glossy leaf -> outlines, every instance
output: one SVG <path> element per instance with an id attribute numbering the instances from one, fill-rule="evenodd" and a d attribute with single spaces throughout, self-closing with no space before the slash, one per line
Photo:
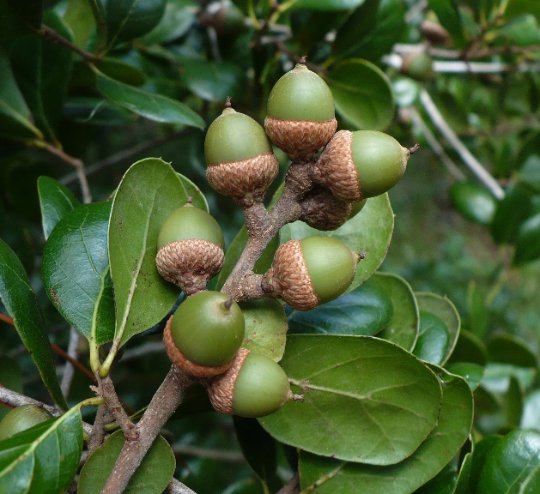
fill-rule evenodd
<path id="1" fill-rule="evenodd" d="M 483 366 L 487 361 L 487 350 L 483 341 L 474 334 L 469 331 L 461 329 L 460 332 L 459 337 L 453 352 L 449 360 L 452 362 L 471 362 Z"/>
<path id="2" fill-rule="evenodd" d="M 515 430 L 499 441 L 489 452 L 481 472 L 477 490 L 477 494 L 528 494 L 536 491 L 527 489 L 533 485 L 538 485 L 537 471 L 540 470 L 540 433 L 535 431 Z"/>
<path id="3" fill-rule="evenodd" d="M 174 40 L 184 35 L 196 21 L 197 7 L 197 2 L 194 0 L 177 0 L 167 2 L 164 13 L 158 25 L 142 38 L 143 42 L 148 45 L 166 43 Z"/>
<path id="4" fill-rule="evenodd" d="M 491 223 L 494 215 L 497 203 L 495 198 L 483 187 L 471 182 L 455 182 L 450 189 L 450 196 L 454 206 L 465 218 L 478 224 L 487 225 Z"/>
<path id="5" fill-rule="evenodd" d="M 390 243 L 394 224 L 394 215 L 387 194 L 370 198 L 361 212 L 336 230 L 329 232 L 321 232 L 300 221 L 284 226 L 280 232 L 280 242 L 283 243 L 291 239 L 300 239 L 310 236 L 318 236 L 322 235 L 336 237 L 343 241 L 352 249 L 357 252 L 362 252 L 366 254 L 366 258 L 359 263 L 355 277 L 349 289 L 351 291 L 358 287 L 374 273 L 383 261 Z"/>
<path id="6" fill-rule="evenodd" d="M 394 103 L 391 85 L 386 75 L 376 66 L 367 60 L 357 59 L 350 59 L 342 62 L 331 68 L 327 77 L 327 81 L 332 91 L 338 113 L 356 128 L 361 129 L 384 130 L 391 122 L 394 115 Z"/>
<path id="7" fill-rule="evenodd" d="M 540 256 L 540 214 L 536 214 L 528 219 L 520 226 L 515 244 L 515 251 L 513 261 L 514 265 L 521 265 L 536 259 Z"/>
<path id="8" fill-rule="evenodd" d="M 110 78 L 101 72 L 96 73 L 97 88 L 106 99 L 112 103 L 135 113 L 153 121 L 196 127 L 202 129 L 205 125 L 204 120 L 190 108 L 185 104 L 162 95 L 148 92 L 128 85 Z"/>
<path id="9" fill-rule="evenodd" d="M 460 376 L 464 378 L 468 384 L 471 390 L 474 391 L 480 384 L 484 375 L 484 367 L 475 363 L 467 362 L 452 362 L 446 364 L 447 370 L 453 374 Z"/>
<path id="10" fill-rule="evenodd" d="M 532 193 L 530 189 L 519 183 L 507 190 L 504 198 L 498 203 L 491 227 L 492 234 L 496 242 L 501 243 L 508 243 L 516 240 L 520 227 L 531 214 L 532 210 Z"/>
<path id="11" fill-rule="evenodd" d="M 105 57 L 100 60 L 95 62 L 95 66 L 105 75 L 115 80 L 134 86 L 139 86 L 143 84 L 145 80 L 144 74 L 138 69 L 132 65 L 115 58 Z"/>
<path id="12" fill-rule="evenodd" d="M 224 102 L 229 95 L 234 98 L 240 95 L 242 82 L 244 75 L 240 67 L 231 63 L 223 62 L 211 62 L 204 60 L 191 60 L 183 62 L 183 81 L 190 91 L 205 100 L 217 102 Z"/>
<path id="13" fill-rule="evenodd" d="M 529 367 L 522 367 L 510 364 L 488 363 L 485 368 L 484 376 L 482 382 L 482 386 L 487 390 L 495 394 L 503 394 L 507 392 L 512 378 L 516 378 L 523 390 L 526 390 L 532 386 L 536 373 L 536 369 Z"/>
<path id="14" fill-rule="evenodd" d="M 40 176 L 37 183 L 42 220 L 42 229 L 46 240 L 58 222 L 69 212 L 81 204 L 69 189 L 50 177 Z"/>
<path id="15" fill-rule="evenodd" d="M 346 460 L 378 465 L 387 465 L 400 462 L 413 453 L 426 438 L 436 424 L 441 396 L 440 385 L 435 375 L 423 364 L 401 348 L 385 341 L 369 337 L 314 335 L 290 335 L 288 339 L 285 355 L 281 363 L 289 378 L 294 393 L 303 393 L 303 402 L 290 402 L 278 411 L 259 420 L 264 428 L 279 441 L 318 454 Z"/>
<path id="16" fill-rule="evenodd" d="M 285 349 L 288 327 L 287 318 L 283 307 L 281 303 L 274 299 L 260 299 L 255 301 L 241 302 L 241 306 L 245 321 L 245 338 L 242 346 L 256 353 L 268 356 L 277 362 L 281 360 Z"/>
<path id="17" fill-rule="evenodd" d="M 504 402 L 503 406 L 506 420 L 506 425 L 511 428 L 515 428 L 519 426 L 523 410 L 523 395 L 519 383 L 515 377 L 511 377 L 508 389 L 504 398 Z"/>
<path id="18" fill-rule="evenodd" d="M 131 337 L 157 324 L 169 311 L 176 301 L 178 290 L 174 285 L 167 283 L 159 276 L 155 263 L 155 257 L 157 250 L 157 237 L 162 224 L 173 210 L 183 205 L 187 199 L 184 189 L 176 173 L 168 163 L 156 158 L 148 158 L 137 162 L 126 172 L 118 188 L 113 202 L 109 230 L 109 256 L 116 308 L 116 322 L 115 339 L 120 339 L 123 344 Z"/>
<path id="19" fill-rule="evenodd" d="M 422 292 L 416 294 L 418 305 L 421 313 L 430 314 L 442 322 L 446 328 L 448 338 L 445 344 L 445 339 L 440 324 L 432 324 L 425 336 L 421 335 L 417 344 L 419 353 L 422 353 L 422 357 L 430 355 L 435 356 L 437 353 L 439 362 L 431 362 L 437 364 L 444 364 L 452 353 L 459 337 L 461 321 L 457 310 L 451 301 L 447 298 L 432 293 Z M 426 340 L 421 343 L 422 348 L 419 346 L 420 340 Z M 436 321 L 432 316 L 431 323 Z"/>
<path id="20" fill-rule="evenodd" d="M 439 370 L 443 385 L 443 398 L 438 422 L 431 434 L 412 455 L 397 464 L 384 467 L 342 462 L 309 454 L 301 454 L 300 465 L 301 485 L 305 488 L 315 482 L 320 482 L 316 493 L 325 494 L 348 494 L 356 491 L 358 486 L 362 486 L 362 494 L 410 494 L 436 475 L 453 458 L 467 438 L 471 427 L 473 412 L 472 398 L 466 383 L 461 379 Z"/>
<path id="21" fill-rule="evenodd" d="M 163 437 L 159 435 L 126 487 L 124 494 L 159 494 L 163 492 L 171 480 L 175 469 L 176 461 L 170 446 Z M 77 494 L 99 494 L 104 486 L 106 481 L 114 467 L 117 458 L 124 443 L 124 438 L 121 431 L 117 431 L 108 438 L 103 445 L 93 452 L 88 458 L 81 472 Z"/>
<path id="22" fill-rule="evenodd" d="M 445 322 L 434 314 L 428 312 L 420 311 L 420 325 L 419 336 L 414 349 L 414 354 L 426 362 L 434 364 L 440 364 L 448 348 L 449 342 L 449 334 Z"/>
<path id="23" fill-rule="evenodd" d="M 537 356 L 532 352 L 527 343 L 515 335 L 507 334 L 498 334 L 488 340 L 487 345 L 488 357 L 490 361 L 514 365 L 521 367 L 529 367 L 536 368 L 538 364 Z"/>
<path id="24" fill-rule="evenodd" d="M 382 331 L 391 321 L 393 314 L 393 305 L 390 296 L 375 283 L 372 283 L 374 276 L 365 283 L 351 292 L 347 293 L 336 299 L 309 311 L 300 311 L 292 310 L 289 315 L 290 333 L 317 334 L 374 335 Z"/>
<path id="25" fill-rule="evenodd" d="M 85 48 L 91 36 L 95 31 L 95 24 L 92 12 L 91 4 L 86 0 L 68 0 L 66 9 L 64 13 L 63 19 L 65 23 L 70 29 L 73 34 L 73 41 L 75 45 L 81 48 Z"/>
<path id="26" fill-rule="evenodd" d="M 80 407 L 74 407 L 60 417 L 37 425 L 10 438 L 0 442 L 0 491 L 7 494 L 56 494 L 65 490 L 72 480 L 77 471 L 82 450 L 83 434 Z"/>
<path id="27" fill-rule="evenodd" d="M 16 83 L 10 63 L 5 53 L 0 49 L 0 72 L 2 76 L 0 79 L 0 135 L 6 137 L 16 139 L 31 139 L 39 138 L 43 135 L 34 125 L 30 111 Z"/>
<path id="28" fill-rule="evenodd" d="M 112 340 L 114 334 L 115 320 L 113 296 L 109 270 L 109 262 L 107 248 L 107 240 L 111 203 L 110 202 L 81 205 L 65 215 L 52 232 L 44 248 L 42 272 L 45 288 L 52 303 L 67 321 L 88 339 L 94 340 L 98 345 Z"/>
<path id="29" fill-rule="evenodd" d="M 16 329 L 24 345 L 27 349 L 39 372 L 41 377 L 51 396 L 61 407 L 68 407 L 60 389 L 49 341 L 45 332 L 45 324 L 24 268 L 16 255 L 5 242 L 0 239 L 0 299 L 9 315 L 13 318 Z"/>
<path id="30" fill-rule="evenodd" d="M 484 438 L 475 444 L 474 445 L 468 478 L 467 480 L 463 479 L 462 488 L 465 492 L 457 491 L 460 494 L 477 493 L 479 479 L 486 460 L 490 452 L 502 439 L 499 435 L 491 435 Z"/>

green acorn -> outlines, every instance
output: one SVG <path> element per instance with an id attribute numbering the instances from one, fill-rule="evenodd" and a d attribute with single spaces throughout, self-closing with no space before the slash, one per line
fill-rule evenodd
<path id="1" fill-rule="evenodd" d="M 245 327 L 244 317 L 239 305 L 223 293 L 215 291 L 201 291 L 187 298 L 178 308 L 166 325 L 164 339 L 167 352 L 171 361 L 181 368 L 189 375 L 196 377 L 210 377 L 223 373 L 232 365 L 232 361 L 241 345 L 244 337 Z"/>
<path id="2" fill-rule="evenodd" d="M 406 75 L 420 81 L 424 81 L 432 78 L 434 74 L 433 69 L 433 60 L 429 54 L 424 52 L 418 53 L 411 53 L 404 56 L 401 67 L 401 72 Z"/>
<path id="3" fill-rule="evenodd" d="M 307 159 L 321 148 L 327 144 L 336 131 L 337 125 L 333 96 L 325 81 L 303 63 L 298 63 L 294 68 L 279 79 L 271 90 L 268 101 L 265 129 L 272 142 L 284 151 L 292 160 Z"/>
<path id="4" fill-rule="evenodd" d="M 211 186 L 220 193 L 232 197 L 243 206 L 249 206 L 255 201 L 261 201 L 267 188 L 277 176 L 278 170 L 278 163 L 264 130 L 254 119 L 231 108 L 229 99 L 226 108 L 211 124 L 206 135 L 204 145 L 205 157 L 207 165 L 207 177 Z"/>
<path id="5" fill-rule="evenodd" d="M 7 413 L 0 423 L 0 440 L 8 439 L 10 437 L 16 434 L 48 420 L 52 418 L 52 415 L 44 409 L 35 405 L 30 404 L 28 405 L 23 405 L 14 409 Z"/>
<path id="6" fill-rule="evenodd" d="M 401 146 L 397 140 L 383 132 L 363 130 L 354 132 L 343 130 L 336 133 L 321 155 L 314 169 L 314 180 L 328 188 L 335 197 L 347 202 L 351 202 L 383 194 L 395 185 L 404 174 L 409 157 L 417 148 L 416 146 L 410 149 Z"/>
<path id="7" fill-rule="evenodd" d="M 227 414 L 250 418 L 255 418 L 264 416 L 274 412 L 283 406 L 292 396 L 288 379 L 282 368 L 271 359 L 265 356 L 251 352 L 242 347 L 238 352 L 233 364 L 227 372 L 210 381 L 208 385 L 208 395 L 215 410 Z"/>
<path id="8" fill-rule="evenodd" d="M 360 257 L 338 238 L 314 236 L 298 240 L 290 240 L 279 247 L 275 254 L 271 268 L 265 275 L 265 281 L 268 291 L 276 294 L 292 307 L 299 310 L 310 310 L 321 304 L 336 298 L 348 288 L 353 280 Z"/>
<path id="9" fill-rule="evenodd" d="M 335 230 L 347 221 L 351 216 L 352 207 L 350 203 L 342 201 L 334 197 L 328 190 L 317 188 L 304 197 L 301 203 L 301 215 L 299 219 L 312 227 L 322 231 Z"/>
<path id="10" fill-rule="evenodd" d="M 189 295 L 205 288 L 208 279 L 221 269 L 224 258 L 223 248 L 224 242 L 223 234 L 219 225 L 213 217 L 204 210 L 194 207 L 190 203 L 175 210 L 164 223 L 158 235 L 158 252 L 156 258 L 156 264 L 158 271 L 163 278 L 179 287 Z"/>

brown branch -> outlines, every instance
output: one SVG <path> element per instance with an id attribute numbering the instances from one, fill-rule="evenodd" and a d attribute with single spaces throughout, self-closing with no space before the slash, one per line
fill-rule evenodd
<path id="1" fill-rule="evenodd" d="M 65 47 L 76 53 L 82 57 L 85 61 L 91 63 L 99 61 L 100 57 L 91 53 L 85 51 L 75 45 L 55 31 L 49 27 L 44 24 L 38 32 L 46 39 L 54 43 Z"/>
<path id="2" fill-rule="evenodd" d="M 90 379 L 95 382 L 96 381 L 95 377 L 90 370 L 77 360 L 64 351 L 63 349 L 54 343 L 51 343 L 51 347 L 54 352 L 68 362 L 75 368 L 85 375 Z"/>
<path id="3" fill-rule="evenodd" d="M 92 433 L 88 442 L 88 454 L 90 454 L 102 444 L 105 436 L 105 419 L 107 408 L 105 404 L 103 404 L 98 407 L 95 418 L 93 426 Z"/>
<path id="4" fill-rule="evenodd" d="M 14 319 L 2 313 L 0 313 L 0 321 L 2 321 L 10 325 L 14 326 Z"/>
<path id="5" fill-rule="evenodd" d="M 180 371 L 176 366 L 172 366 L 164 380 L 152 399 L 141 419 L 135 426 L 137 433 L 137 438 L 132 440 L 126 440 L 113 469 L 103 489 L 101 494 L 116 494 L 124 491 L 130 480 L 164 425 L 182 401 L 185 389 L 191 384 L 191 380 Z"/>
<path id="6" fill-rule="evenodd" d="M 234 463 L 242 463 L 246 461 L 242 453 L 238 451 L 218 450 L 210 449 L 187 445 L 174 445 L 173 450 L 176 457 L 190 456 L 211 459 Z"/>
<path id="7" fill-rule="evenodd" d="M 299 492 L 300 482 L 299 474 L 295 473 L 291 479 L 275 494 L 294 494 Z"/>
<path id="8" fill-rule="evenodd" d="M 98 378 L 99 385 L 97 389 L 94 389 L 98 394 L 104 398 L 108 411 L 118 425 L 119 425 L 123 432 L 127 442 L 131 441 L 135 441 L 138 439 L 139 431 L 126 412 L 117 394 L 110 376 L 107 376 L 103 378 Z"/>

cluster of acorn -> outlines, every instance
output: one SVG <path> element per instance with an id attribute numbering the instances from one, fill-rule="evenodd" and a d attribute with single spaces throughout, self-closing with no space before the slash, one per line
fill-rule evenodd
<path id="1" fill-rule="evenodd" d="M 323 79 L 300 63 L 277 82 L 270 93 L 264 128 L 250 117 L 231 108 L 229 103 L 209 127 L 205 140 L 205 154 L 209 184 L 217 191 L 232 198 L 245 209 L 263 201 L 265 192 L 278 173 L 278 163 L 269 141 L 284 151 L 292 161 L 291 167 L 307 167 L 311 186 L 300 199 L 302 210 L 300 219 L 320 230 L 335 229 L 359 211 L 367 199 L 388 191 L 403 175 L 410 152 L 389 135 L 374 131 L 337 131 L 333 95 Z M 221 269 L 224 259 L 222 231 L 214 218 L 205 211 L 188 204 L 171 213 L 159 233 L 156 263 L 159 272 L 165 279 L 181 288 L 188 296 L 166 324 L 164 339 L 169 358 L 187 374 L 206 383 L 212 405 L 220 412 L 256 418 L 271 413 L 292 397 L 287 377 L 281 367 L 272 360 L 242 348 L 245 321 L 240 306 L 231 298 L 218 291 L 206 291 L 207 280 Z M 342 294 L 351 284 L 360 257 L 339 239 L 319 236 L 285 242 L 276 252 L 271 267 L 262 279 L 267 292 L 299 310 L 309 310 Z"/>

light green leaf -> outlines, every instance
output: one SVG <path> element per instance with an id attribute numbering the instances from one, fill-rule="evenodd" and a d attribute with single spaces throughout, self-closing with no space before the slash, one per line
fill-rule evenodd
<path id="1" fill-rule="evenodd" d="M 206 211 L 209 212 L 209 206 L 205 196 L 204 195 L 196 184 L 188 178 L 178 172 L 177 175 L 180 180 L 181 184 L 184 188 L 185 193 L 186 197 L 191 198 L 192 204 L 197 207 Z"/>
<path id="2" fill-rule="evenodd" d="M 281 363 L 292 384 L 293 392 L 304 394 L 303 402 L 291 401 L 278 411 L 259 420 L 265 429 L 277 440 L 314 453 L 340 459 L 377 465 L 387 465 L 401 462 L 416 450 L 436 425 L 441 397 L 439 381 L 429 368 L 403 349 L 386 341 L 364 336 L 289 335 L 285 355 Z"/>

